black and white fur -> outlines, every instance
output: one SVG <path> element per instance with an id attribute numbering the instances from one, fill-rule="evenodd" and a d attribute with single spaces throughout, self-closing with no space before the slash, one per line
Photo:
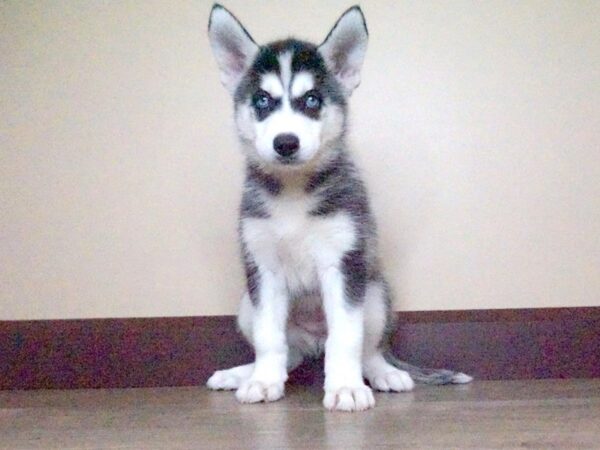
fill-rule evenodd
<path id="1" fill-rule="evenodd" d="M 360 82 L 360 71 L 367 46 L 368 35 L 364 17 L 359 7 L 352 7 L 342 15 L 321 45 L 290 39 L 259 46 L 235 17 L 220 5 L 213 5 L 209 24 L 209 39 L 220 70 L 222 82 L 234 98 L 236 127 L 246 159 L 246 176 L 240 212 L 239 232 L 247 281 L 247 292 L 242 298 L 238 321 L 240 329 L 255 349 L 255 363 L 215 372 L 206 383 L 210 389 L 235 389 L 237 400 L 247 403 L 276 400 L 282 397 L 288 373 L 300 364 L 305 356 L 325 355 L 324 407 L 331 410 L 351 411 L 368 409 L 375 404 L 371 388 L 382 391 L 410 391 L 414 385 L 413 380 L 436 384 L 470 382 L 471 376 L 446 370 L 423 370 L 397 360 L 389 353 L 388 342 L 392 326 L 390 290 L 382 274 L 377 254 L 376 230 L 364 184 L 346 148 L 347 99 Z"/>

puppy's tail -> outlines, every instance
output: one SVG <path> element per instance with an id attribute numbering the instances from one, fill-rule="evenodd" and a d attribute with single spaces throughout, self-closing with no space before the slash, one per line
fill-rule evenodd
<path id="1" fill-rule="evenodd" d="M 384 356 L 388 363 L 401 370 L 407 371 L 414 381 L 426 384 L 436 385 L 457 384 L 465 384 L 471 382 L 474 378 L 466 374 L 445 369 L 439 369 L 421 368 L 402 361 L 396 358 L 391 352 L 387 352 Z"/>

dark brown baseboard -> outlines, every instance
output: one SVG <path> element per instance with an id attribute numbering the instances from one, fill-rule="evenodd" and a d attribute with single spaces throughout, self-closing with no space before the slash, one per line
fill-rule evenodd
<path id="1" fill-rule="evenodd" d="M 0 389 L 83 388 L 134 387 L 201 385 L 214 370 L 251 361 L 253 353 L 236 330 L 234 316 L 212 317 L 19 321 L 0 321 Z M 412 312 L 398 312 L 398 329 L 394 337 L 394 351 L 400 358 L 422 366 L 451 368 L 468 373 L 479 379 L 579 378 L 600 377 L 600 307 Z M 300 383 L 321 382 L 322 363 L 307 362 L 293 374 L 290 381 Z"/>

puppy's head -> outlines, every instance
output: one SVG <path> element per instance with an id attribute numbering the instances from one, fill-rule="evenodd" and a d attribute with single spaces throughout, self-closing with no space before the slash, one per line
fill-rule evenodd
<path id="1" fill-rule="evenodd" d="M 343 135 L 346 117 L 346 100 L 360 82 L 360 72 L 367 45 L 368 34 L 363 14 L 358 6 L 350 8 L 337 21 L 320 46 L 293 39 L 275 42 L 262 46 L 258 45 L 237 19 L 221 5 L 213 5 L 209 23 L 209 40 L 220 70 L 221 81 L 234 98 L 236 124 L 240 138 L 250 157 L 275 169 L 294 170 L 303 167 L 327 151 Z"/>

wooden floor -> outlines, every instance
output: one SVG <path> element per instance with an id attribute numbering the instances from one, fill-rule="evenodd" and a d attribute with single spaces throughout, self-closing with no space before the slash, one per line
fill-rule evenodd
<path id="1" fill-rule="evenodd" d="M 272 404 L 239 405 L 231 393 L 210 392 L 203 388 L 177 388 L 59 391 L 0 391 L 0 449 L 82 449 L 103 448 L 158 449 L 176 448 L 205 449 L 237 448 L 242 449 L 319 449 L 399 448 L 474 449 L 523 448 L 600 449 L 600 379 L 590 380 L 561 380 L 478 382 L 466 386 L 432 387 L 417 386 L 413 393 L 376 395 L 376 409 L 361 413 L 328 413 L 321 408 L 321 392 L 317 387 L 289 386 L 285 399 Z"/>

